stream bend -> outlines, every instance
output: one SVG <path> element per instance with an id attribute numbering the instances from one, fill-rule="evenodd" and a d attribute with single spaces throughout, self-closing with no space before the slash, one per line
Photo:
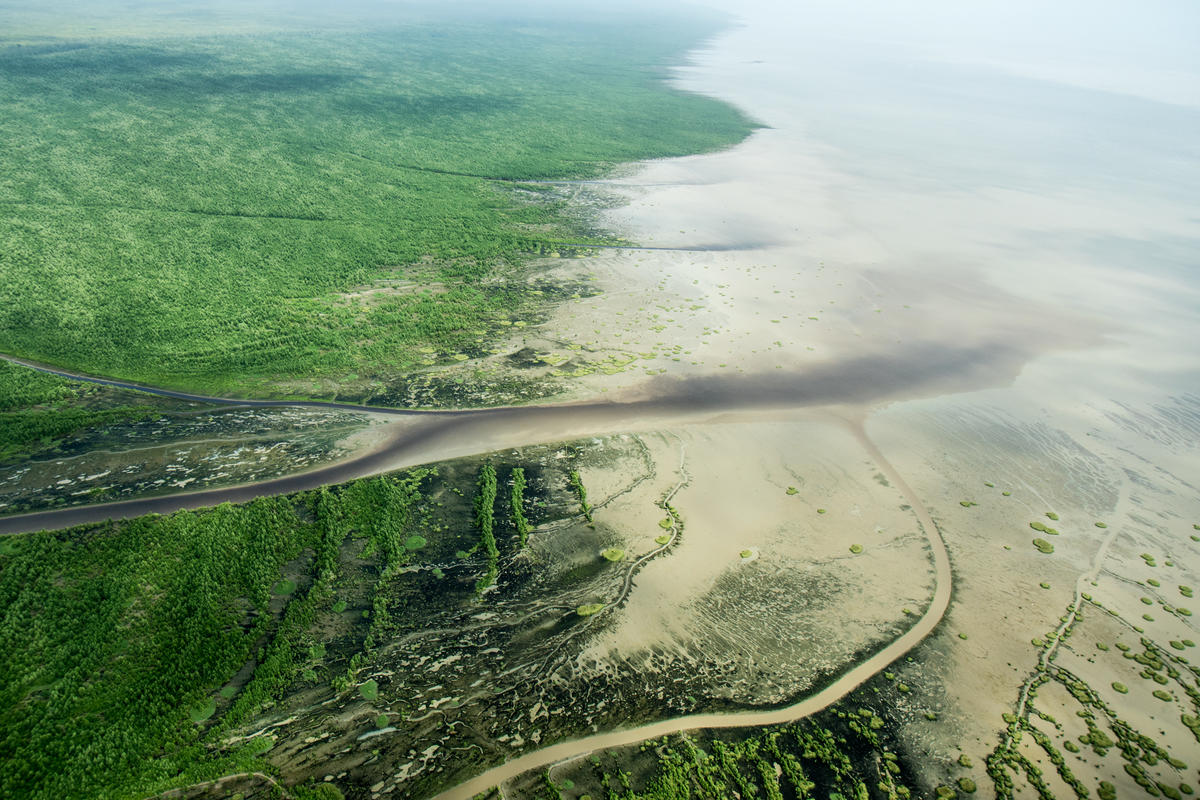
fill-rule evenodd
<path id="1" fill-rule="evenodd" d="M 863 684 L 913 648 L 937 627 L 947 611 L 952 593 L 952 570 L 944 539 L 928 511 L 907 483 L 868 437 L 861 425 L 853 425 L 856 438 L 892 483 L 900 490 L 918 518 L 931 549 L 935 570 L 935 589 L 931 603 L 918 621 L 903 634 L 882 649 L 845 672 L 823 689 L 790 706 L 772 710 L 688 715 L 566 741 L 522 755 L 486 771 L 435 796 L 432 800 L 467 800 L 526 772 L 570 761 L 598 750 L 630 745 L 646 740 L 698 729 L 751 727 L 792 723 L 824 710 Z"/>

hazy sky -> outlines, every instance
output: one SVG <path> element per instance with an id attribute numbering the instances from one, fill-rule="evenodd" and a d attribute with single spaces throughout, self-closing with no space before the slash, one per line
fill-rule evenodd
<path id="1" fill-rule="evenodd" d="M 1179 103 L 1200 105 L 1200 4 L 1187 0 L 1054 0 L 984 0 L 964 3 L 957 0 L 915 0 L 901 4 L 879 0 L 696 0 L 700 3 L 757 19 L 771 19 L 780 34 L 841 40 L 849 46 L 875 45 L 886 49 L 907 48 L 914 56 L 995 66 L 1019 74 Z"/>
<path id="2" fill-rule="evenodd" d="M 457 0 L 448 3 L 425 0 L 241 0 L 0 0 L 0 39 L 10 23 L 36 21 L 37 32 L 101 33 L 114 18 L 124 19 L 129 27 L 119 32 L 142 32 L 153 19 L 219 29 L 224 21 L 250 19 L 291 28 L 316 18 L 343 25 L 366 20 L 420 18 L 433 9 L 437 14 L 468 13 L 481 6 L 508 14 L 594 14 L 618 16 L 662 6 L 708 6 L 770 24 L 763 31 L 809 41 L 819 38 L 857 48 L 906 49 L 914 56 L 995 66 L 1021 74 L 1178 103 L 1200 105 L 1200 4 L 1192 0 L 914 0 L 898 3 L 887 0 L 588 0 Z"/>

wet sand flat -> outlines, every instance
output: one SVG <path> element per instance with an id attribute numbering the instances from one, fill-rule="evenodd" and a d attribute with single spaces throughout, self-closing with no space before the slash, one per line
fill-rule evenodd
<path id="1" fill-rule="evenodd" d="M 928 343 L 977 345 L 946 381 L 855 403 L 870 436 L 925 502 L 948 542 L 957 578 L 949 617 L 897 672 L 915 691 L 896 700 L 906 722 L 900 733 L 930 786 L 961 774 L 989 787 L 985 771 L 957 764 L 961 753 L 980 766 L 1010 725 L 1004 715 L 1036 706 L 1062 721 L 1084 711 L 1064 686 L 1076 672 L 1118 715 L 1181 755 L 1192 737 L 1177 721 L 1191 706 L 1174 684 L 1170 704 L 1144 691 L 1116 692 L 1109 684 L 1129 681 L 1128 659 L 1085 640 L 1102 620 L 1115 620 L 1127 644 L 1147 637 L 1167 654 L 1196 638 L 1194 621 L 1153 585 L 1191 586 L 1200 564 L 1196 543 L 1197 395 L 1200 364 L 1188 343 L 1200 327 L 1195 274 L 1188 255 L 1200 242 L 1194 211 L 1200 172 L 1188 128 L 1197 118 L 1197 92 L 1162 97 L 1145 64 L 1179 55 L 1178 49 L 1146 59 L 1117 87 L 1099 69 L 1065 74 L 1062 65 L 1092 63 L 1066 27 L 1044 39 L 1027 31 L 1030 51 L 1056 52 L 1057 66 L 1044 59 L 998 58 L 995 8 L 974 23 L 955 18 L 956 41 L 890 18 L 859 20 L 821 6 L 789 26 L 775 6 L 741 9 L 743 23 L 677 73 L 681 86 L 727 98 L 772 127 L 724 154 L 650 164 L 601 188 L 626 201 L 607 218 L 623 235 L 660 249 L 606 253 L 592 261 L 602 294 L 578 301 L 537 332 L 545 349 L 575 345 L 598 354 L 640 354 L 629 370 L 581 378 L 588 391 L 652 392 L 663 376 L 744 376 L 747 391 L 761 391 L 768 376 L 871 358 L 879 385 L 898 386 L 888 365 L 913 364 Z M 1048 735 L 1093 790 L 1102 779 L 1141 792 L 1118 760 L 1071 753 L 1076 740 L 1050 726 Z M 619 628 L 626 640 L 671 638 L 688 615 L 670 612 Z M 658 579 L 646 571 L 645 609 L 699 578 Z M 1054 771 L 1048 753 L 1027 736 L 1020 752 L 1044 770 Z M 1167 765 L 1152 777 L 1171 785 L 1196 776 Z M 780 458 L 779 441 L 752 444 L 765 462 Z M 1060 620 L 1079 616 L 1078 629 L 1055 645 Z M 1038 699 L 1024 698 L 1031 679 L 1052 675 Z M 1120 48 L 1126 56 L 1149 42 L 1135 37 Z M 1053 775 L 1056 796 L 1074 791 Z M 1198 85 L 1194 67 L 1178 86 Z M 1056 529 L 1042 537 L 1031 522 Z M 1035 537 L 1054 547 L 1039 553 Z M 1056 658 L 1045 673 L 1047 647 Z"/>

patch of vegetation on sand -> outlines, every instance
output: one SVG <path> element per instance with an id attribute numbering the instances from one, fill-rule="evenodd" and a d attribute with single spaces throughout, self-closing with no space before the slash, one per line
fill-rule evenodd
<path id="1" fill-rule="evenodd" d="M 531 529 L 524 513 L 524 493 L 526 486 L 524 469 L 520 467 L 514 467 L 511 474 L 510 507 L 513 519 L 513 523 L 518 533 L 520 547 L 524 548 L 527 544 L 528 535 Z"/>
<path id="2" fill-rule="evenodd" d="M 565 786 L 573 786 L 571 796 L 618 797 L 624 800 L 678 800 L 682 798 L 758 797 L 778 800 L 784 797 L 869 798 L 874 796 L 904 800 L 920 795 L 911 786 L 899 756 L 882 741 L 883 720 L 866 707 L 855 711 L 840 705 L 814 718 L 790 725 L 722 732 L 694 732 L 650 740 L 637 746 L 600 753 L 539 774 L 539 785 L 553 787 L 552 796 L 561 796 Z M 548 796 L 532 789 L 533 774 L 517 786 L 523 796 Z M 523 791 L 528 780 L 531 791 Z"/>
<path id="3" fill-rule="evenodd" d="M 490 464 L 484 464 L 480 469 L 478 479 L 478 491 L 475 501 L 476 522 L 480 532 L 480 540 L 477 546 L 482 546 L 487 562 L 487 572 L 476 581 L 476 593 L 480 594 L 494 583 L 498 575 L 498 558 L 499 554 L 494 535 L 494 509 L 497 491 L 496 469 Z"/>
<path id="4" fill-rule="evenodd" d="M 587 496 L 587 491 L 578 472 L 574 470 L 571 470 L 568 477 L 571 486 L 577 495 L 581 512 L 588 522 L 593 522 L 592 511 L 592 506 L 588 503 Z"/>
<path id="5" fill-rule="evenodd" d="M 1043 539 L 1039 538 L 1036 538 L 1032 540 L 1033 545 L 1041 552 L 1045 554 L 1052 554 L 1054 551 L 1054 545 Z"/>
<path id="6" fill-rule="evenodd" d="M 1006 729 L 1000 745 L 987 758 L 987 772 L 994 782 L 997 799 L 1012 800 L 1028 791 L 1046 799 L 1054 796 L 1037 762 L 1042 761 L 1019 743 L 1027 736 L 1042 751 L 1061 779 L 1080 800 L 1089 797 L 1089 789 L 1071 768 L 1090 763 L 1092 755 L 1100 761 L 1100 770 L 1116 770 L 1103 762 L 1112 750 L 1125 773 L 1150 796 L 1179 797 L 1181 793 L 1191 794 L 1188 784 L 1171 785 L 1187 765 L 1172 755 L 1162 743 L 1121 717 L 1115 701 L 1134 692 L 1119 680 L 1110 683 L 1114 695 L 1105 696 L 1067 668 L 1057 664 L 1054 651 L 1043 657 L 1023 688 L 1025 697 L 1018 706 L 1020 714 L 1004 713 Z M 1200 671 L 1143 636 L 1140 653 L 1121 641 L 1115 644 L 1122 657 L 1145 667 L 1140 676 L 1163 686 L 1173 682 L 1193 703 L 1200 702 Z M 1121 616 L 1084 596 L 1078 607 L 1073 603 L 1061 620 L 1066 624 L 1040 641 L 1040 647 L 1048 650 L 1069 639 L 1074 629 L 1092 609 L 1123 622 Z M 1074 711 L 1072 728 L 1087 730 L 1072 740 L 1063 738 L 1067 726 L 1037 706 L 1040 687 L 1049 684 L 1059 684 L 1051 695 L 1065 700 L 1064 712 Z M 1115 798 L 1115 790 L 1110 782 L 1100 781 L 1099 797 Z M 1151 694 L 1162 702 L 1175 702 L 1174 696 L 1165 689 L 1154 689 Z M 1086 758 L 1081 754 L 1084 749 L 1091 750 Z"/>
<path id="7" fill-rule="evenodd" d="M 626 556 L 625 550 L 618 548 L 607 548 L 601 552 L 601 556 L 607 561 L 616 563 L 624 560 Z"/>
<path id="8" fill-rule="evenodd" d="M 591 616 L 599 612 L 605 608 L 605 604 L 601 603 L 592 603 L 578 606 L 575 610 L 575 612 L 578 616 L 583 617 Z"/>

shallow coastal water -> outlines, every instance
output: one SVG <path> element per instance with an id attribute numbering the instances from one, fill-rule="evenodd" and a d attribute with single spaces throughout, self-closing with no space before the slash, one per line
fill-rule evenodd
<path id="1" fill-rule="evenodd" d="M 1029 7 L 1009 10 L 1008 55 L 1053 49 L 1060 67 L 993 62 L 998 32 L 987 33 L 984 19 L 969 24 L 943 4 L 918 8 L 950 15 L 928 31 L 879 6 L 860 18 L 819 5 L 787 10 L 764 4 L 738 9 L 741 26 L 720 37 L 676 75 L 680 87 L 725 98 L 768 127 L 726 153 L 654 163 L 615 183 L 628 204 L 610 214 L 608 221 L 633 239 L 660 247 L 721 247 L 716 252 L 644 252 L 601 256 L 620 293 L 582 301 L 591 314 L 566 314 L 569 338 L 592 338 L 627 351 L 666 336 L 690 352 L 678 362 L 653 364 L 669 371 L 789 368 L 871 352 L 894 354 L 925 342 L 979 342 L 985 350 L 1033 339 L 1043 352 L 1106 340 L 1108 346 L 1057 358 L 1051 367 L 1074 405 L 1081 383 L 1095 393 L 1196 390 L 1200 363 L 1186 343 L 1197 334 L 1195 254 L 1200 235 L 1195 213 L 1200 157 L 1193 133 L 1200 121 L 1196 58 L 1169 49 L 1180 38 L 1125 43 L 1155 52 L 1145 63 L 1178 59 L 1181 89 L 1170 103 L 1155 99 L 1159 75 L 1131 69 L 1124 93 L 1062 82 L 1060 71 L 1093 61 L 1095 27 L 1119 39 L 1111 8 L 1087 30 L 1021 31 L 1016 22 Z M 659 316 L 660 337 L 641 326 L 658 299 L 686 307 Z M 570 329 L 571 317 L 600 315 L 613 330 Z"/>
<path id="2" fill-rule="evenodd" d="M 957 580 L 949 618 L 914 654 L 919 665 L 897 671 L 918 688 L 898 737 L 922 765 L 916 771 L 931 785 L 954 773 L 960 752 L 981 763 L 1004 730 L 1003 714 L 1028 707 L 1027 684 L 1039 667 L 1039 644 L 1068 608 L 1094 616 L 1093 600 L 1157 642 L 1195 634 L 1189 617 L 1145 611 L 1129 588 L 1198 580 L 1200 558 L 1191 535 L 1200 505 L 1191 477 L 1200 466 L 1200 358 L 1192 343 L 1200 331 L 1200 228 L 1195 197 L 1200 197 L 1200 65 L 1181 30 L 1196 13 L 1179 3 L 1160 3 L 1140 13 L 1117 6 L 986 6 L 965 10 L 938 3 L 893 10 L 764 4 L 738 7 L 741 26 L 718 38 L 675 75 L 679 86 L 733 102 L 768 127 L 725 153 L 643 165 L 606 188 L 626 202 L 606 217 L 626 237 L 662 249 L 606 253 L 591 262 L 604 292 L 571 305 L 545 332 L 544 346 L 581 345 L 598 353 L 641 353 L 646 370 L 583 377 L 587 390 L 655 396 L 666 387 L 719 383 L 727 392 L 760 397 L 801 392 L 794 375 L 834 375 L 859 362 L 864 385 L 890 388 L 872 397 L 839 392 L 847 383 L 815 381 L 845 413 L 866 415 L 865 429 L 927 505 L 948 544 Z M 1084 640 L 1065 647 L 1059 663 L 1085 676 L 1108 704 L 1176 752 L 1186 752 L 1192 736 L 1171 718 L 1188 704 L 1161 712 L 1149 695 L 1125 697 L 1108 687 L 1125 669 Z M 631 618 L 593 645 L 620 664 L 687 629 L 687 616 Z M 1110 781 L 1122 792 L 1142 791 L 1114 760 L 1070 761 L 1088 782 Z M 637 584 L 627 607 L 649 609 L 662 601 L 666 560 Z M 1061 519 L 1050 556 L 1031 546 L 1030 520 Z M 1056 718 L 1075 717 L 1071 696 L 1048 690 L 1037 705 Z M 753 445 L 765 464 L 786 448 L 780 434 Z M 814 437 L 791 458 L 815 459 L 833 446 Z M 1145 572 L 1152 552 L 1170 563 L 1166 576 Z M 749 494 L 717 491 L 708 501 L 738 503 Z M 939 367 L 938 381 L 903 380 Z M 585 745 L 558 748 L 567 764 Z M 1065 733 L 1047 727 L 1048 740 L 1063 745 Z M 940 709 L 937 724 L 921 716 L 930 706 Z M 1032 764 L 1046 754 L 1024 750 Z"/>

